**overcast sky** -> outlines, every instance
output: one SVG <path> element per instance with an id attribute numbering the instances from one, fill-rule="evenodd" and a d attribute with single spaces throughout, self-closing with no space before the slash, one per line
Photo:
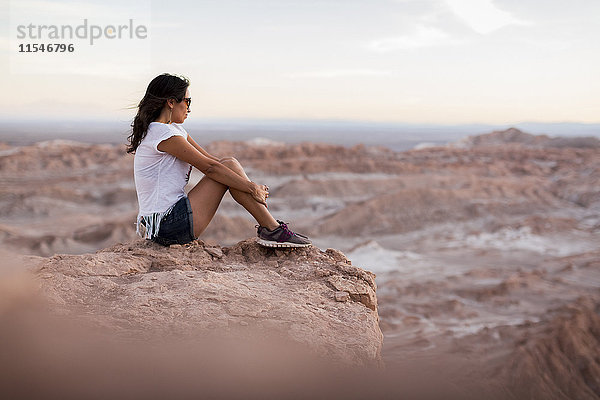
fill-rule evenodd
<path id="1" fill-rule="evenodd" d="M 0 100 L 0 118 L 31 118 L 35 117 L 129 119 L 135 112 L 126 108 L 139 102 L 149 81 L 159 73 L 169 72 L 186 75 L 192 81 L 192 118 L 259 118 L 332 119 L 452 124 L 456 123 L 577 122 L 600 122 L 600 0 L 305 0 L 121 1 L 107 0 L 71 1 L 5 0 L 1 3 L 0 80 L 3 95 Z M 84 19 L 103 27 L 129 22 L 148 27 L 146 39 L 100 39 L 93 45 L 82 39 L 43 40 L 54 43 L 75 43 L 75 52 L 68 54 L 17 53 L 18 44 L 42 43 L 35 39 L 16 39 L 16 25 L 25 22 L 40 25 L 81 25 Z"/>

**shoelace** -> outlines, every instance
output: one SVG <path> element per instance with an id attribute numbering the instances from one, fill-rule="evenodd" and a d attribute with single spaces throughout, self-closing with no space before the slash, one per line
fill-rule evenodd
<path id="1" fill-rule="evenodd" d="M 294 234 L 288 227 L 286 223 L 282 222 L 280 222 L 280 226 L 281 226 L 283 231 L 282 233 L 277 240 L 279 241 L 277 242 L 282 242 L 286 241 L 291 238 Z"/>

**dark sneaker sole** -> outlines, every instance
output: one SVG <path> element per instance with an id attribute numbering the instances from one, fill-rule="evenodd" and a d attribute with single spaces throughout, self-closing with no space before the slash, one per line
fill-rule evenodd
<path id="1" fill-rule="evenodd" d="M 257 238 L 257 243 L 261 245 L 266 247 L 283 248 L 291 248 L 289 247 L 297 248 L 308 247 L 312 245 L 311 243 L 306 244 L 302 244 L 287 242 L 280 242 L 270 241 L 263 239 Z"/>

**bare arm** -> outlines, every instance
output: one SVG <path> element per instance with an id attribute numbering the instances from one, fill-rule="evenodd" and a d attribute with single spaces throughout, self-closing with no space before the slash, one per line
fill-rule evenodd
<path id="1" fill-rule="evenodd" d="M 215 159 L 207 156 L 198 150 L 189 142 L 184 138 L 180 136 L 173 136 L 160 142 L 158 146 L 158 150 L 166 152 L 194 166 L 210 178 L 227 186 L 250 194 L 259 202 L 266 205 L 265 195 L 266 193 L 265 189 L 255 183 L 245 179 Z"/>
<path id="2" fill-rule="evenodd" d="M 204 155 L 209 158 L 215 161 L 219 161 L 219 158 L 216 157 L 208 153 L 208 152 L 195 142 L 195 141 L 188 133 L 188 142 L 195 148 Z"/>

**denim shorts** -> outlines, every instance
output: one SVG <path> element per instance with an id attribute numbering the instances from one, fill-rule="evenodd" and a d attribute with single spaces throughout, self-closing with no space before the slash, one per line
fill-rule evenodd
<path id="1" fill-rule="evenodd" d="M 173 244 L 184 244 L 195 240 L 194 234 L 192 210 L 191 205 L 188 198 L 185 196 L 176 202 L 170 213 L 169 213 L 162 218 L 158 235 L 153 237 L 152 240 L 162 245 L 167 246 Z"/>

